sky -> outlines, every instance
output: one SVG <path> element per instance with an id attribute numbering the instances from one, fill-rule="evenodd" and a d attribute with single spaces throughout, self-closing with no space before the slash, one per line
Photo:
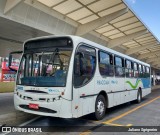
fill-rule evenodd
<path id="1" fill-rule="evenodd" d="M 160 42 L 160 0 L 124 0 L 131 8 L 136 14 L 136 16 L 138 16 L 143 23 L 146 24 L 146 25 L 149 29 Z"/>

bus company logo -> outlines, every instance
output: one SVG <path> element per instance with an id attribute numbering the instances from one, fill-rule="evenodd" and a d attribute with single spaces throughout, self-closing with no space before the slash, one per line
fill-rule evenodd
<path id="1" fill-rule="evenodd" d="M 17 86 L 17 90 L 23 90 L 23 87 L 19 86 Z"/>
<path id="2" fill-rule="evenodd" d="M 53 89 L 48 89 L 48 92 L 52 93 L 53 92 L 59 92 L 59 90 Z"/>
<path id="3" fill-rule="evenodd" d="M 108 85 L 109 83 L 109 81 L 107 80 L 97 80 L 97 85 Z"/>
<path id="4" fill-rule="evenodd" d="M 111 84 L 118 84 L 118 81 L 116 80 L 111 80 Z"/>

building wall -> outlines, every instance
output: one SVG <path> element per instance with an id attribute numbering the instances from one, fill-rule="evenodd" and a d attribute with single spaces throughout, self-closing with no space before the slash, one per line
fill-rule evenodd
<path id="1" fill-rule="evenodd" d="M 20 44 L 16 43 L 3 40 L 0 40 L 0 57 L 8 57 L 8 56 L 10 52 L 15 51 L 22 50 L 23 47 L 22 44 Z"/>

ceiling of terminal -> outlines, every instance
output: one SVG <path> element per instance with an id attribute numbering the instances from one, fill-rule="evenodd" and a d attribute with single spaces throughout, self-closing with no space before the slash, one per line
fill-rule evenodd
<path id="1" fill-rule="evenodd" d="M 32 28 L 19 23 L 11 21 L 5 18 L 1 18 L 0 16 L 0 38 L 1 40 L 5 40 L 13 42 L 22 44 L 24 41 L 30 38 L 36 37 L 39 36 L 43 36 L 41 35 L 45 36 L 50 34 L 45 32 L 44 32 L 40 30 L 34 29 Z"/>
<path id="2" fill-rule="evenodd" d="M 107 43 L 107 47 L 111 48 L 120 47 L 125 48 L 125 54 L 130 55 L 135 55 L 138 59 L 148 61 L 152 66 L 156 66 L 158 63 L 154 61 L 159 58 L 160 47 L 159 42 L 157 39 L 138 17 L 131 11 L 123 0 L 23 0 L 23 2 L 27 3 L 30 1 L 31 5 L 35 6 L 37 3 L 38 9 L 42 10 L 44 9 L 39 7 L 42 5 L 49 9 L 47 10 L 52 10 L 64 16 L 64 18 L 68 18 L 77 24 L 77 30 L 75 34 L 81 36 L 92 31 L 98 35 L 105 37 Z M 18 2 L 21 0 L 15 0 Z"/>
<path id="3" fill-rule="evenodd" d="M 12 51 L 22 50 L 22 45 L 25 40 L 35 37 L 40 36 L 45 36 L 50 34 L 45 32 L 44 32 L 40 30 L 32 28 L 22 24 L 15 22 L 9 20 L 5 18 L 1 18 L 0 16 L 0 57 L 8 57 L 8 54 Z"/>
<path id="4" fill-rule="evenodd" d="M 126 48 L 126 54 L 130 55 L 132 54 L 141 55 L 139 56 L 146 54 L 150 52 L 157 52 L 157 50 L 160 50 L 159 42 L 158 41 L 155 37 L 146 27 L 136 16 L 130 9 L 128 12 L 105 24 L 94 29 L 93 31 L 94 31 L 106 37 L 109 41 L 115 39 L 136 33 L 141 32 L 140 36 L 136 37 L 131 40 L 121 44 L 120 46 L 122 46 Z M 58 12 L 82 25 L 89 23 L 97 19 L 102 18 L 105 16 L 124 9 L 127 8 L 126 4 L 121 0 L 36 0 L 39 2 L 43 4 L 49 8 Z M 156 54 L 149 56 L 149 58 L 154 57 L 158 57 L 158 53 L 154 53 Z M 113 48 L 117 45 L 110 45 L 107 47 Z"/>

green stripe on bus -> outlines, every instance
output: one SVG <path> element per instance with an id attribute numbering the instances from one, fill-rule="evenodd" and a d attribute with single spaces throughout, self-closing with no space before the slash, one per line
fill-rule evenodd
<path id="1" fill-rule="evenodd" d="M 135 85 L 133 85 L 130 81 L 126 81 L 126 83 L 127 83 L 134 89 L 136 89 L 138 85 L 141 81 L 142 80 L 137 80 Z"/>

